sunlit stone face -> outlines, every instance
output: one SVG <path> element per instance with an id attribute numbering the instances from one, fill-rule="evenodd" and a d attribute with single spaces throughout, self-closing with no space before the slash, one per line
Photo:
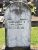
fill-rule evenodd
<path id="1" fill-rule="evenodd" d="M 27 0 L 9 0 L 12 1 L 22 1 L 23 3 L 23 1 L 27 2 Z"/>
<path id="2" fill-rule="evenodd" d="M 10 5 L 6 11 L 5 16 L 4 15 L 6 22 L 5 26 L 7 29 L 7 43 L 8 47 L 14 47 L 19 46 L 17 47 L 21 46 L 19 47 L 25 46 L 29 46 L 30 44 L 30 36 L 31 24 L 31 13 L 29 9 L 26 7 L 28 6 L 24 7 L 26 6 L 22 3 L 23 4 L 19 4 L 15 3 L 16 4 L 12 4 L 11 7 Z"/>

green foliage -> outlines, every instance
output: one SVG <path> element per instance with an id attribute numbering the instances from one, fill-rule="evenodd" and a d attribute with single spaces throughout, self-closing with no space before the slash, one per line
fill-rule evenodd
<path id="1" fill-rule="evenodd" d="M 31 11 L 31 12 L 35 14 L 36 8 L 35 4 L 31 3 L 27 5 L 30 7 Z"/>

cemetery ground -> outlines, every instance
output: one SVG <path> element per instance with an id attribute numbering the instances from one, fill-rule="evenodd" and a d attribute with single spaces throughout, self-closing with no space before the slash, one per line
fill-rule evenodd
<path id="1" fill-rule="evenodd" d="M 33 46 L 37 46 L 38 48 L 38 26 L 36 27 L 32 27 L 31 30 L 31 48 L 33 48 Z M 5 28 L 0 28 L 0 50 L 2 49 L 2 48 L 5 44 Z"/>

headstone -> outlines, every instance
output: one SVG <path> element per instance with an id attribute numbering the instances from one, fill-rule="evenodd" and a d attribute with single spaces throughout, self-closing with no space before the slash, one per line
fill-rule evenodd
<path id="1" fill-rule="evenodd" d="M 11 48 L 16 47 L 24 47 L 28 48 L 30 45 L 30 39 L 31 27 L 31 13 L 29 8 L 28 7 L 28 6 L 21 2 L 17 3 L 19 2 L 14 2 L 13 4 L 9 5 L 9 6 L 6 11 L 4 16 L 5 18 L 5 27 L 7 30 L 7 34 L 6 32 L 7 36 L 7 47 Z"/>

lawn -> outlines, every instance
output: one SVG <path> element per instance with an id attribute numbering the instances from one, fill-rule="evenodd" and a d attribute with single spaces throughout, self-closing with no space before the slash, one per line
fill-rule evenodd
<path id="1" fill-rule="evenodd" d="M 38 27 L 32 27 L 31 36 L 31 44 L 38 44 Z M 0 46 L 4 44 L 5 38 L 5 29 L 4 28 L 0 28 Z"/>
<path id="2" fill-rule="evenodd" d="M 0 28 L 0 47 L 4 44 L 5 40 L 5 29 L 4 28 Z"/>
<path id="3" fill-rule="evenodd" d="M 38 44 L 38 27 L 32 27 L 31 36 L 31 44 Z"/>

